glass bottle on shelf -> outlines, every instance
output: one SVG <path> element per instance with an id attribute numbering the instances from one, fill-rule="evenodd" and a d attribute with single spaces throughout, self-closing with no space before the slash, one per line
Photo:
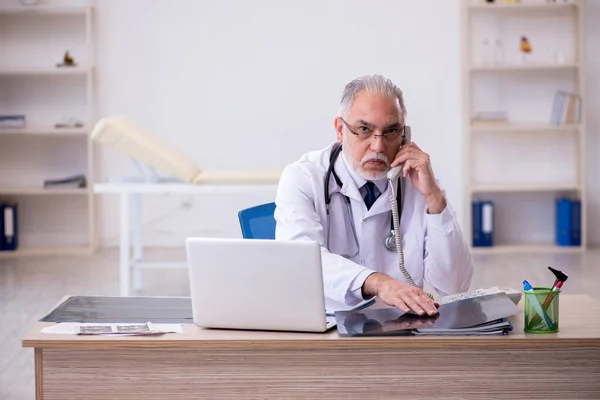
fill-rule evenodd
<path id="1" fill-rule="evenodd" d="M 500 65 L 504 64 L 504 53 L 501 39 L 496 39 L 494 47 L 494 60 L 495 64 Z"/>
<path id="2" fill-rule="evenodd" d="M 489 39 L 485 38 L 487 39 L 483 39 L 480 58 L 483 65 L 488 65 L 493 63 L 493 51 L 492 46 Z"/>

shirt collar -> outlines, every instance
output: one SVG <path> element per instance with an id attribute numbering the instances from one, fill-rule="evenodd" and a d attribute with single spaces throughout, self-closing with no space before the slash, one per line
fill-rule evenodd
<path id="1" fill-rule="evenodd" d="M 344 150 L 342 149 L 341 153 L 344 164 L 349 173 L 356 185 L 359 190 L 366 184 L 367 180 L 360 176 L 353 167 L 351 163 L 347 158 Z M 387 188 L 388 181 L 385 177 L 381 179 L 372 182 L 378 187 L 380 193 L 384 193 Z"/>

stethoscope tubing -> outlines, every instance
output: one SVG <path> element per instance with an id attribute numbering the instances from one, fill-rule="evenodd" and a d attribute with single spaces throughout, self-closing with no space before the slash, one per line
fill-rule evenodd
<path id="1" fill-rule="evenodd" d="M 332 194 L 337 193 L 345 198 L 347 213 L 350 219 L 351 228 L 356 247 L 356 251 L 353 255 L 343 254 L 344 257 L 349 258 L 355 258 L 360 252 L 360 247 L 353 218 L 353 215 L 349 198 L 338 191 L 330 193 L 329 190 L 329 184 L 332 174 L 338 186 L 342 188 L 343 184 L 336 173 L 334 168 L 334 164 L 342 149 L 341 144 L 337 143 L 332 149 L 330 157 L 329 166 L 325 175 L 324 189 L 324 193 L 327 221 L 327 234 L 326 245 L 329 250 L 330 244 L 330 234 L 331 230 L 330 223 L 330 206 L 332 198 Z M 393 226 L 393 220 L 391 220 L 390 234 L 384 238 L 384 246 L 390 251 L 396 251 L 396 243 Z M 397 198 L 400 199 L 402 190 L 400 182 L 398 182 L 398 191 Z M 398 201 L 399 210 L 401 215 L 402 202 Z"/>

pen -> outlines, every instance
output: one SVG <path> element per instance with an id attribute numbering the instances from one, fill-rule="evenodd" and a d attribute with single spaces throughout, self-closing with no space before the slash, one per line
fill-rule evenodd
<path id="1" fill-rule="evenodd" d="M 549 294 L 542 305 L 543 310 L 547 310 L 549 307 L 551 303 L 554 296 L 553 294 Z M 556 291 L 561 288 L 564 282 L 562 281 L 557 281 L 559 282 L 555 282 L 555 283 L 551 289 L 551 291 Z M 537 315 L 532 319 L 531 324 L 534 325 L 540 322 L 541 316 Z"/>
<path id="2" fill-rule="evenodd" d="M 555 295 L 549 294 L 546 298 L 542 306 L 544 310 L 547 310 L 554 296 Z M 551 290 L 551 291 L 555 291 L 561 288 L 563 284 L 563 281 L 560 281 L 556 283 Z"/>
<path id="3" fill-rule="evenodd" d="M 538 299 L 536 295 L 531 295 L 529 298 L 534 308 L 538 314 L 543 317 L 544 321 L 550 330 L 554 329 L 553 328 L 553 324 L 547 314 L 542 307 L 542 306 Z M 533 291 L 533 288 L 527 280 L 523 281 L 525 291 Z"/>

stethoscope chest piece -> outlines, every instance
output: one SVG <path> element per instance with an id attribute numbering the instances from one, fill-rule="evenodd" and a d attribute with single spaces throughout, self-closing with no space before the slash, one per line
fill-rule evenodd
<path id="1" fill-rule="evenodd" d="M 387 249 L 388 250 L 393 252 L 396 251 L 396 247 L 395 236 L 393 231 L 391 231 L 391 232 L 385 239 L 385 246 Z"/>

